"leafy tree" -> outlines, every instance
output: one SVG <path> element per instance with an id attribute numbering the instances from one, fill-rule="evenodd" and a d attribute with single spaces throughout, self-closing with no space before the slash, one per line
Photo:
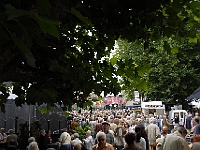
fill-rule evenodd
<path id="1" fill-rule="evenodd" d="M 172 1 L 142 0 L 138 1 L 128 0 L 124 1 L 120 0 L 112 0 L 108 1 L 102 0 L 89 1 L 69 0 L 33 0 L 29 1 L 23 0 L 2 0 L 0 4 L 0 36 L 0 83 L 11 81 L 14 83 L 13 93 L 17 95 L 16 104 L 20 105 L 25 102 L 29 104 L 42 103 L 48 103 L 48 106 L 53 106 L 55 102 L 59 102 L 69 106 L 76 102 L 82 107 L 84 103 L 91 104 L 87 99 L 89 93 L 93 91 L 98 95 L 102 91 L 116 93 L 120 90 L 117 76 L 122 75 L 124 71 L 128 76 L 132 76 L 132 72 L 138 79 L 137 74 L 143 74 L 149 69 L 148 65 L 135 66 L 132 61 L 123 62 L 118 61 L 119 68 L 125 68 L 118 72 L 113 64 L 114 63 L 102 58 L 108 57 L 116 39 L 121 38 L 129 41 L 142 40 L 144 43 L 144 49 L 148 49 L 152 40 L 153 41 L 167 36 L 176 35 L 176 39 L 187 36 L 189 41 L 196 43 L 199 39 L 199 1 L 180 0 Z M 8 89 L 1 83 L 1 99 L 0 103 L 2 110 L 8 96 Z M 144 78 L 141 82 L 147 82 Z M 133 79 L 134 83 L 139 81 Z M 170 45 L 167 42 L 166 46 Z"/>
<path id="2" fill-rule="evenodd" d="M 199 61 L 200 54 L 198 51 L 198 47 L 199 43 L 195 44 L 192 44 L 185 40 L 181 42 L 175 41 L 172 39 L 168 39 L 164 38 L 160 41 L 154 42 L 151 43 L 151 49 L 147 50 L 144 50 L 141 42 L 135 42 L 129 43 L 119 40 L 119 49 L 117 52 L 120 59 L 125 61 L 130 59 L 134 62 L 135 66 L 146 64 L 149 64 L 149 72 L 146 72 L 140 76 L 138 74 L 138 81 L 145 79 L 146 82 L 142 82 L 145 83 L 140 85 L 141 86 L 146 88 L 136 88 L 138 87 L 135 81 L 134 77 L 128 77 L 129 85 L 134 84 L 134 88 L 127 86 L 126 87 L 128 95 L 129 95 L 129 92 L 131 96 L 135 88 L 145 95 L 148 101 L 151 100 L 155 100 L 167 102 L 171 102 L 177 104 L 183 104 L 184 108 L 187 109 L 187 103 L 186 98 L 198 87 L 200 82 L 199 69 L 198 65 Z M 167 42 L 174 46 L 174 48 L 170 49 L 172 51 L 168 52 L 165 48 L 165 43 Z M 126 85 L 126 79 L 124 84 Z M 128 48 L 123 48 L 126 46 Z M 128 75 L 123 75 L 126 77 Z M 151 50 L 154 49 L 154 51 Z"/>

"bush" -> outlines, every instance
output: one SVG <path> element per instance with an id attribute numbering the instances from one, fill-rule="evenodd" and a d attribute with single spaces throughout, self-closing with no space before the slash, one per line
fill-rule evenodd
<path id="1" fill-rule="evenodd" d="M 86 131 L 91 130 L 91 125 L 87 124 L 86 125 L 77 127 L 74 131 L 74 133 L 78 133 L 79 135 L 79 139 L 81 140 L 86 138 Z"/>

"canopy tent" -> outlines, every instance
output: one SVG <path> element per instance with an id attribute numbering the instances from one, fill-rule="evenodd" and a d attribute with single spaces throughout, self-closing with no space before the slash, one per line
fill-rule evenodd
<path id="1" fill-rule="evenodd" d="M 194 91 L 187 99 L 199 99 L 200 97 L 200 87 Z"/>

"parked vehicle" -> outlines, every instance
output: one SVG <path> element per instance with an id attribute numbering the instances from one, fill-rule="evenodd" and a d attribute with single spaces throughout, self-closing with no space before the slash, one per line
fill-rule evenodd
<path id="1" fill-rule="evenodd" d="M 181 125 L 185 125 L 186 119 L 188 115 L 187 111 L 185 110 L 171 110 L 169 113 L 169 119 L 171 119 L 173 123 L 173 125 L 177 124 Z"/>

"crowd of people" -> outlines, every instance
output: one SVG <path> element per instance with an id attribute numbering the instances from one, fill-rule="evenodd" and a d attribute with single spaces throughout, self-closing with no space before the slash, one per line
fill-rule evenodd
<path id="1" fill-rule="evenodd" d="M 72 111 L 69 117 L 71 121 L 69 125 L 63 131 L 59 138 L 57 148 L 48 148 L 47 145 L 48 143 L 52 143 L 51 135 L 50 131 L 46 132 L 42 130 L 38 141 L 37 142 L 33 136 L 28 139 L 29 144 L 27 147 L 28 150 L 44 150 L 49 149 L 72 150 L 130 150 L 128 149 L 135 150 L 200 150 L 200 117 L 197 112 L 193 117 L 191 113 L 188 115 L 184 125 L 179 125 L 178 121 L 177 123 L 171 123 L 174 118 L 170 118 L 165 114 L 160 115 L 152 114 L 146 114 L 138 113 L 131 109 L 129 110 L 97 110 L 92 112 L 87 110 L 83 110 L 80 112 L 76 111 Z M 75 129 L 80 126 L 84 126 L 88 125 L 92 128 L 87 131 L 84 139 L 80 139 L 79 133 L 74 132 Z M 2 128 L 0 136 L 1 141 L 8 141 L 10 135 L 5 135 Z M 14 140 L 10 140 L 9 145 L 13 148 L 17 143 L 12 144 Z"/>

